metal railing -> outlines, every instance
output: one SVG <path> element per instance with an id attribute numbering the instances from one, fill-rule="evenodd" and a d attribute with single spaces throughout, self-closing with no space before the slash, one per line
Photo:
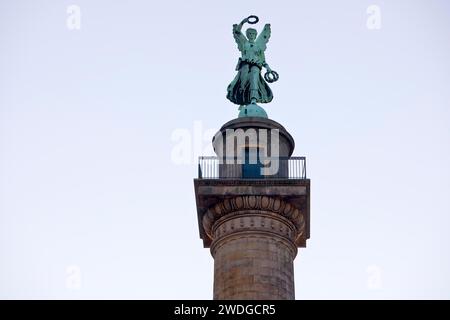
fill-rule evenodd
<path id="1" fill-rule="evenodd" d="M 242 159 L 236 158 L 228 159 L 224 159 L 214 156 L 199 156 L 198 171 L 198 179 L 245 179 L 249 178 L 266 179 L 306 179 L 306 157 L 294 156 L 296 157 L 275 157 L 273 158 L 267 157 L 263 159 L 262 163 L 246 163 Z M 264 168 L 268 168 L 270 166 L 277 168 L 277 170 L 268 174 L 264 174 Z"/>

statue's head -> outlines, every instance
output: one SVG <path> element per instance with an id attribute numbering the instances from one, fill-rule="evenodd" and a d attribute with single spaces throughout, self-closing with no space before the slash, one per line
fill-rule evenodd
<path id="1" fill-rule="evenodd" d="M 248 28 L 246 31 L 246 35 L 249 41 L 251 42 L 255 41 L 255 40 L 257 36 L 257 32 L 256 30 L 252 28 Z"/>

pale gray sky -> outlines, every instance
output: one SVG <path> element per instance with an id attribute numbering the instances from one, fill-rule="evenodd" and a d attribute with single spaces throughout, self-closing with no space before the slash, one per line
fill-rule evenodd
<path id="1" fill-rule="evenodd" d="M 271 118 L 283 124 L 296 139 L 295 155 L 306 155 L 311 183 L 311 238 L 306 249 L 301 249 L 295 263 L 296 299 L 450 298 L 450 57 L 450 4 L 446 1 L 174 1 L 0 0 L 0 298 L 104 298 L 211 299 L 212 293 L 213 260 L 199 238 L 192 178 L 196 176 L 196 156 L 213 152 L 209 142 L 214 130 L 237 115 L 237 108 L 226 100 L 226 87 L 233 77 L 238 54 L 230 26 L 252 13 L 260 16 L 259 30 L 270 21 L 273 33 L 266 54 L 270 66 L 280 74 L 280 80 L 271 86 L 276 98 L 265 108 Z M 171 153 L 180 142 L 173 139 L 176 131 L 193 135 L 189 164 L 178 164 Z M 75 4 L 81 9 L 81 30 L 67 29 L 67 6 Z M 381 11 L 381 30 L 367 29 L 368 6 L 377 5 Z"/>

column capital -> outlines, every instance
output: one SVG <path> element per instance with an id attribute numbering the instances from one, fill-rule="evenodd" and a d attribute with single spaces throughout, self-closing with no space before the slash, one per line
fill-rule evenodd
<path id="1" fill-rule="evenodd" d="M 296 246 L 300 246 L 306 241 L 305 222 L 305 214 L 298 209 L 295 205 L 278 197 L 254 195 L 248 196 L 236 196 L 227 198 L 210 207 L 203 216 L 202 223 L 205 232 L 211 241 L 230 233 L 234 233 L 240 230 L 244 231 L 250 228 L 254 231 L 267 232 L 275 233 L 293 242 Z M 237 223 L 235 218 L 240 218 Z M 226 220 L 231 221 L 225 224 Z"/>
<path id="2" fill-rule="evenodd" d="M 213 242 L 212 225 L 223 216 L 230 215 L 241 215 L 251 210 L 255 210 L 261 213 L 265 212 L 274 214 L 286 219 L 295 226 L 297 236 L 295 242 L 296 247 L 306 247 L 306 242 L 309 237 L 309 233 L 310 183 L 309 179 L 194 179 L 198 221 L 200 237 L 203 241 L 204 247 L 209 248 Z"/>

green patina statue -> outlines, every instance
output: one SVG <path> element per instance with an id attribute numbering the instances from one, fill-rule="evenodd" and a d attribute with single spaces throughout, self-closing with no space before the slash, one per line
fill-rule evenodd
<path id="1" fill-rule="evenodd" d="M 270 68 L 265 59 L 264 53 L 271 34 L 270 24 L 266 24 L 258 37 L 255 29 L 249 27 L 246 31 L 246 38 L 241 31 L 244 23 L 255 24 L 260 20 L 255 16 L 250 16 L 244 19 L 238 24 L 233 24 L 233 35 L 241 53 L 236 69 L 238 73 L 228 87 L 227 98 L 232 102 L 241 106 L 239 109 L 253 107 L 251 108 L 259 107 L 265 115 L 264 109 L 256 105 L 257 102 L 264 103 L 272 102 L 273 97 L 272 91 L 266 82 L 270 83 L 278 80 L 278 74 Z M 264 66 L 267 70 L 263 78 L 260 73 Z"/>

